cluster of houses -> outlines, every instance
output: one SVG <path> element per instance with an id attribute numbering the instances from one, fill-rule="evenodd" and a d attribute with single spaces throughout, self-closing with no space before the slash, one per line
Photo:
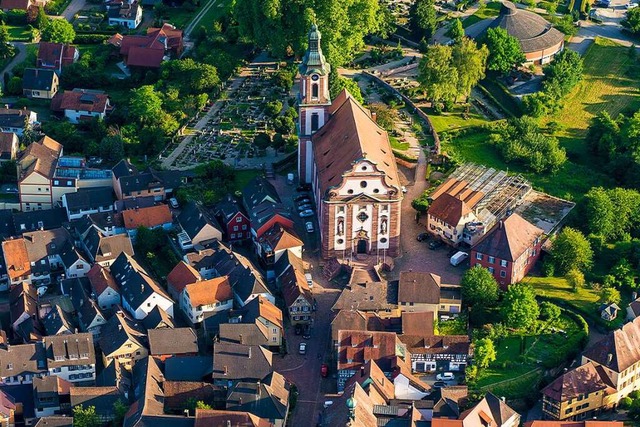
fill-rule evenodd
<path id="1" fill-rule="evenodd" d="M 290 383 L 273 368 L 273 356 L 283 345 L 285 314 L 293 324 L 311 324 L 314 307 L 313 283 L 302 257 L 302 241 L 293 230 L 293 222 L 271 182 L 259 176 L 248 184 L 240 197 L 228 197 L 210 210 L 192 201 L 175 210 L 166 203 L 178 187 L 192 180 L 192 172 L 139 170 L 125 158 L 110 169 L 91 169 L 82 158 L 64 156 L 61 144 L 46 136 L 19 153 L 13 144 L 6 157 L 16 158 L 19 201 L 13 209 L 0 210 L 2 247 L 0 274 L 3 289 L 9 291 L 9 315 L 0 335 L 0 402 L 7 405 L 7 419 L 40 418 L 41 425 L 71 425 L 74 406 L 94 406 L 103 422 L 112 420 L 116 401 L 132 406 L 125 418 L 125 426 L 140 426 L 156 421 L 171 425 L 182 422 L 198 425 L 224 425 L 229 420 L 245 420 L 263 425 L 283 426 L 287 418 Z M 166 243 L 181 258 L 165 277 L 159 277 L 144 267 L 144 258 L 134 252 L 139 227 L 168 230 Z M 200 410 L 185 417 L 190 398 L 207 403 L 216 410 Z M 259 266 L 231 248 L 241 243 L 255 251 Z M 13 395 L 11 390 L 26 390 L 33 404 L 24 404 L 24 394 Z M 275 290 L 283 296 L 285 313 L 276 305 Z"/>

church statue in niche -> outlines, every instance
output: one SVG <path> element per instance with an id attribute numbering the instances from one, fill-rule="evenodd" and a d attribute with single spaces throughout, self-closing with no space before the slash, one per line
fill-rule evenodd
<path id="1" fill-rule="evenodd" d="M 337 234 L 338 236 L 342 236 L 344 232 L 344 220 L 343 218 L 339 218 L 338 220 L 337 229 Z"/>
<path id="2" fill-rule="evenodd" d="M 387 232 L 387 224 L 388 222 L 387 217 L 382 217 L 380 228 L 380 233 L 382 234 L 386 234 Z"/>

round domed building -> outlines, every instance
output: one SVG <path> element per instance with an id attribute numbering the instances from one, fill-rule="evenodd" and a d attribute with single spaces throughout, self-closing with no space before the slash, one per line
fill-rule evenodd
<path id="1" fill-rule="evenodd" d="M 500 15 L 491 22 L 489 28 L 501 27 L 506 30 L 508 34 L 514 37 L 519 41 L 526 58 L 526 63 L 545 64 L 551 61 L 556 53 L 560 52 L 564 46 L 564 34 L 555 28 L 546 20 L 535 13 L 526 10 L 518 9 L 511 1 L 504 1 L 501 8 Z"/>

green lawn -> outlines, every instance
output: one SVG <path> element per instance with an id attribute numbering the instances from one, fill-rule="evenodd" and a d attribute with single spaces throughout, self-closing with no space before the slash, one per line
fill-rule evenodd
<path id="1" fill-rule="evenodd" d="M 437 132 L 441 132 L 456 129 L 479 126 L 489 123 L 489 121 L 483 116 L 472 109 L 470 111 L 466 118 L 463 115 L 464 107 L 460 106 L 456 106 L 452 112 L 444 112 L 440 114 L 434 114 L 428 109 L 423 107 L 423 111 L 428 114 L 433 125 Z"/>
<path id="2" fill-rule="evenodd" d="M 199 22 L 198 26 L 203 26 L 210 29 L 214 22 L 218 20 L 222 16 L 229 13 L 231 8 L 232 0 L 217 0 L 215 5 L 208 10 Z"/>
<path id="3" fill-rule="evenodd" d="M 31 31 L 25 26 L 18 26 L 6 25 L 7 29 L 9 33 L 10 40 L 15 41 L 31 41 Z"/>
<path id="4" fill-rule="evenodd" d="M 564 301 L 567 305 L 575 308 L 580 312 L 588 316 L 589 314 L 597 316 L 598 301 L 599 297 L 597 293 L 591 289 L 581 288 L 574 292 L 573 288 L 569 285 L 566 279 L 558 277 L 536 277 L 528 276 L 523 280 L 532 285 L 536 291 L 536 295 L 547 297 Z"/>
<path id="5" fill-rule="evenodd" d="M 496 361 L 488 368 L 480 370 L 475 388 L 484 391 L 491 391 L 499 395 L 511 398 L 518 398 L 526 396 L 535 390 L 537 385 L 543 374 L 543 369 L 559 365 L 569 357 L 573 357 L 579 348 L 579 344 L 582 337 L 579 327 L 574 320 L 566 315 L 562 315 L 559 319 L 555 320 L 552 325 L 547 325 L 543 332 L 538 335 L 512 335 L 495 342 L 497 355 Z M 567 333 L 552 332 L 551 327 L 564 331 Z"/>
<path id="6" fill-rule="evenodd" d="M 237 170 L 234 172 L 235 176 L 235 182 L 234 187 L 236 191 L 240 191 L 255 177 L 261 174 L 263 171 L 255 170 Z"/>
<path id="7" fill-rule="evenodd" d="M 391 136 L 389 137 L 390 143 L 392 148 L 401 151 L 405 151 L 409 149 L 410 145 L 408 142 L 401 142 L 395 137 Z"/>
<path id="8" fill-rule="evenodd" d="M 466 18 L 462 23 L 464 29 L 476 23 L 488 18 L 494 17 L 498 15 L 500 10 L 501 4 L 500 2 L 488 2 L 485 7 L 479 10 L 472 15 Z"/>
<path id="9" fill-rule="evenodd" d="M 589 155 L 584 139 L 590 119 L 602 111 L 606 111 L 613 116 L 625 111 L 637 111 L 640 107 L 640 80 L 635 72 L 638 67 L 628 55 L 628 49 L 609 40 L 600 38 L 596 38 L 595 42 L 589 49 L 584 57 L 584 80 L 565 98 L 564 107 L 559 113 L 547 118 L 547 121 L 555 121 L 561 124 L 563 129 L 558 136 L 562 144 L 576 161 L 583 164 L 598 164 L 596 160 Z"/>

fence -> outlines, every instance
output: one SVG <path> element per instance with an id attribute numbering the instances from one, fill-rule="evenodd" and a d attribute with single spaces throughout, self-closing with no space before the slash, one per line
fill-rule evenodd
<path id="1" fill-rule="evenodd" d="M 432 124 L 428 116 L 419 108 L 414 104 L 412 100 L 400 92 L 395 88 L 377 76 L 365 70 L 363 74 L 381 85 L 403 100 L 407 106 L 425 122 L 434 140 L 434 148 L 432 151 L 439 156 L 441 152 L 441 145 L 439 136 Z"/>

